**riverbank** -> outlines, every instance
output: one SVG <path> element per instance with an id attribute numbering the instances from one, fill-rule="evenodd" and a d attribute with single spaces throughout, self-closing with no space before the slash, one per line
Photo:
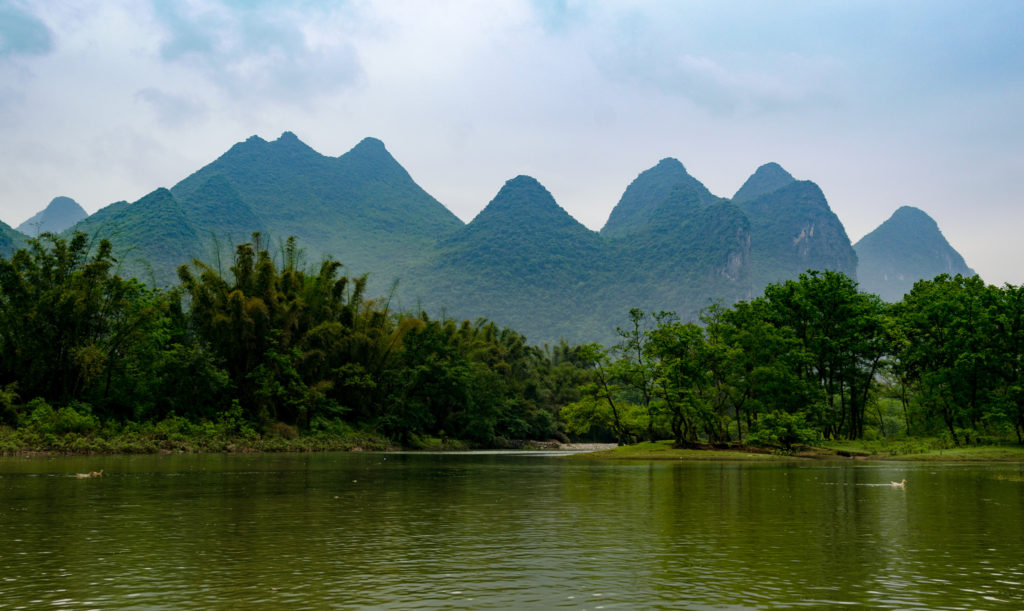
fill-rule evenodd
<path id="1" fill-rule="evenodd" d="M 746 446 L 733 448 L 715 448 L 711 447 L 687 449 L 674 448 L 670 440 L 652 442 L 643 442 L 631 445 L 618 446 L 603 450 L 579 454 L 575 458 L 586 460 L 676 460 L 699 461 L 731 460 L 752 461 L 767 461 L 784 459 L 792 457 L 772 453 L 765 449 Z"/>
<path id="2" fill-rule="evenodd" d="M 92 432 L 57 432 L 0 426 L 0 456 L 163 454 L 315 452 L 344 451 L 352 452 L 404 450 L 434 452 L 466 451 L 477 449 L 531 450 L 571 452 L 592 452 L 613 449 L 616 444 L 598 443 L 565 443 L 554 440 L 545 441 L 501 440 L 491 448 L 485 448 L 456 439 L 414 436 L 401 445 L 373 431 L 360 431 L 340 424 L 328 430 L 301 433 L 288 426 L 273 426 L 260 433 L 249 427 L 222 423 L 193 423 L 180 419 L 169 419 L 155 423 L 130 423 L 120 426 L 109 425 Z"/>
<path id="3" fill-rule="evenodd" d="M 829 442 L 824 449 L 841 457 L 865 460 L 881 460 L 959 462 L 985 461 L 1024 462 L 1024 446 L 1011 440 L 993 441 L 989 443 L 958 446 L 952 445 L 948 440 L 940 438 L 919 438 L 917 439 L 865 441 L 861 440 Z"/>
<path id="4" fill-rule="evenodd" d="M 300 433 L 290 426 L 273 426 L 261 433 L 237 423 L 197 424 L 178 419 L 169 419 L 156 423 L 109 426 L 88 433 L 68 432 L 59 434 L 26 428 L 18 429 L 0 426 L 0 456 L 231 453 L 317 452 L 336 451 L 461 451 L 481 448 L 462 441 L 448 438 L 415 437 L 401 445 L 372 431 L 362 431 L 339 425 L 330 430 Z M 938 437 L 888 441 L 831 441 L 817 447 L 804 447 L 789 453 L 759 447 L 732 445 L 678 449 L 668 440 L 621 446 L 604 443 L 565 443 L 557 441 L 506 441 L 493 447 L 500 449 L 544 450 L 578 453 L 576 457 L 583 460 L 770 461 L 799 459 L 880 460 L 953 462 L 987 461 L 1024 462 L 1024 446 L 1009 441 L 957 447 Z"/>
<path id="5" fill-rule="evenodd" d="M 212 427 L 208 430 L 187 429 L 158 425 L 132 425 L 117 429 L 101 430 L 90 434 L 72 433 L 58 434 L 0 427 L 0 456 L 69 455 L 160 454 L 289 452 L 357 451 L 383 451 L 399 449 L 391 440 L 373 433 L 356 431 L 320 432 L 309 435 L 300 435 L 291 430 L 274 431 L 268 434 L 257 434 L 251 431 L 226 431 Z"/>
<path id="6" fill-rule="evenodd" d="M 578 455 L 578 459 L 599 460 L 666 460 L 705 461 L 720 460 L 765 461 L 803 459 L 874 460 L 956 462 L 987 461 L 1024 462 L 1024 446 L 1015 444 L 980 445 L 956 447 L 944 447 L 940 440 L 925 439 L 890 442 L 839 441 L 828 443 L 822 446 L 800 448 L 791 453 L 774 452 L 768 449 L 748 446 L 708 447 L 693 449 L 674 448 L 671 441 L 646 442 Z"/>

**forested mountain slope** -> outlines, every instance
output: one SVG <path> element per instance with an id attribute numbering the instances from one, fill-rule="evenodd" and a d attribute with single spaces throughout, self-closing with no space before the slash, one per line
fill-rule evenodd
<path id="1" fill-rule="evenodd" d="M 378 282 L 372 285 L 381 290 L 395 277 L 401 277 L 408 266 L 421 260 L 437 239 L 464 226 L 458 218 L 418 186 L 378 139 L 366 138 L 345 154 L 335 158 L 323 156 L 300 141 L 294 134 L 287 132 L 271 143 L 254 136 L 236 145 L 215 161 L 178 183 L 171 190 L 187 207 L 214 212 L 208 203 L 198 203 L 196 199 L 209 201 L 209 181 L 218 176 L 227 184 L 215 188 L 232 188 L 231 205 L 241 210 L 240 201 L 247 207 L 235 222 L 203 226 L 202 234 L 212 229 L 223 237 L 252 225 L 269 234 L 271 241 L 296 236 L 312 263 L 327 254 L 344 263 L 352 273 L 372 272 Z"/>
<path id="2" fill-rule="evenodd" d="M 601 236 L 612 238 L 624 237 L 642 230 L 650 223 L 665 200 L 677 189 L 682 188 L 688 190 L 698 203 L 705 204 L 716 199 L 703 184 L 688 174 L 682 163 L 673 158 L 665 158 L 655 166 L 643 172 L 628 186 L 617 204 L 613 209 L 605 225 L 601 230 Z"/>
<path id="3" fill-rule="evenodd" d="M 610 277 L 608 250 L 599 236 L 571 217 L 539 182 L 529 176 L 519 176 L 507 182 L 489 204 L 463 229 L 442 240 L 428 262 L 411 273 L 400 293 L 407 302 L 411 297 L 428 308 L 462 318 L 486 317 L 524 333 L 532 340 L 554 341 L 561 337 L 582 340 L 584 329 L 596 330 L 606 309 L 604 302 L 596 297 Z"/>
<path id="4" fill-rule="evenodd" d="M 758 169 L 737 193 L 733 199 L 750 221 L 751 241 L 751 273 L 753 293 L 760 292 L 767 284 L 797 277 L 801 273 L 809 269 L 839 271 L 854 279 L 857 273 L 857 257 L 841 222 L 831 209 L 821 189 L 811 181 L 796 181 L 777 164 L 768 164 Z"/>
<path id="5" fill-rule="evenodd" d="M 27 236 L 17 231 L 4 223 L 0 220 L 0 256 L 7 257 L 18 248 L 22 247 Z"/>
<path id="6" fill-rule="evenodd" d="M 89 235 L 95 240 L 108 239 L 112 244 L 118 260 L 118 270 L 121 275 L 137 277 L 157 287 L 175 283 L 177 267 L 205 254 L 204 246 L 172 193 L 166 189 L 160 188 L 133 203 L 119 202 L 109 205 L 75 225 L 70 231 L 80 231 Z"/>
<path id="7" fill-rule="evenodd" d="M 73 229 L 113 240 L 122 271 L 158 285 L 176 283 L 176 267 L 198 257 L 223 271 L 229 267 L 234 246 L 260 231 L 264 246 L 279 255 L 285 238 L 295 236 L 309 266 L 328 256 L 344 264 L 348 275 L 369 274 L 368 296 L 388 296 L 395 307 L 462 319 L 484 317 L 524 333 L 531 342 L 613 341 L 630 308 L 674 311 L 691 320 L 712 303 L 728 304 L 760 294 L 768 283 L 795 278 L 808 269 L 837 271 L 856 277 L 858 259 L 841 224 L 816 184 L 797 180 L 774 162 L 760 167 L 730 200 L 715 196 L 671 157 L 640 173 L 625 190 L 600 233 L 591 231 L 572 218 L 537 180 L 523 175 L 508 181 L 474 220 L 466 225 L 415 183 L 379 140 L 368 137 L 340 157 L 324 157 L 287 131 L 274 142 L 252 136 L 169 189 L 159 189 L 135 203 L 116 202 L 77 224 Z M 0 233 L 0 248 L 23 238 L 8 227 Z"/>

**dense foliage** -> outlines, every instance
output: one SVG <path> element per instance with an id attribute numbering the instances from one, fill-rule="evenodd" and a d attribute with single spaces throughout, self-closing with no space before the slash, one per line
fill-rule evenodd
<path id="1" fill-rule="evenodd" d="M 1 221 L 0 222 L 0 256 L 10 256 L 18 248 L 22 247 L 24 244 L 25 235 L 20 233 Z"/>
<path id="2" fill-rule="evenodd" d="M 200 262 L 179 268 L 181 286 L 172 290 L 151 289 L 113 273 L 116 263 L 108 241 L 91 244 L 83 233 L 68 240 L 47 234 L 9 259 L 0 259 L 0 423 L 19 427 L 41 419 L 71 423 L 55 427 L 55 432 L 85 432 L 105 421 L 157 421 L 169 418 L 216 422 L 234 419 L 265 431 L 319 431 L 357 427 L 380 431 L 409 444 L 419 436 L 446 436 L 489 445 L 506 438 L 541 439 L 556 435 L 557 408 L 575 398 L 578 373 L 571 348 L 564 344 L 549 352 L 525 345 L 523 336 L 485 321 L 459 323 L 391 312 L 388 303 L 365 298 L 366 277 L 352 278 L 340 274 L 342 264 L 326 259 L 314 273 L 302 268 L 295 241 L 289 240 L 276 260 L 257 234 L 252 242 L 238 246 L 228 274 Z"/>
<path id="3" fill-rule="evenodd" d="M 598 432 L 622 442 L 671 436 L 681 448 L 704 443 L 748 442 L 788 449 L 820 439 L 855 439 L 884 436 L 943 435 L 953 445 L 1012 435 L 1024 443 L 1024 288 L 987 286 L 978 278 L 940 276 L 917 284 L 904 301 L 891 307 L 873 295 L 858 291 L 855 283 L 843 274 L 808 272 L 797 279 L 768 286 L 763 296 L 728 308 L 710 307 L 699 323 L 684 322 L 668 312 L 651 315 L 633 309 L 628 327 L 619 329 L 621 341 L 609 350 L 594 344 L 581 351 L 596 372 L 580 399 L 561 412 L 571 433 Z"/>
<path id="4" fill-rule="evenodd" d="M 235 434 L 249 439 L 363 433 L 414 446 L 429 438 L 501 446 L 519 440 L 565 437 L 628 442 L 672 438 L 681 448 L 706 444 L 753 443 L 788 450 L 823 439 L 853 439 L 938 434 L 957 445 L 1010 436 L 1024 442 L 1024 288 L 986 286 L 978 277 L 946 276 L 919 282 L 901 303 L 888 305 L 839 272 L 810 272 L 767 288 L 762 296 L 731 307 L 708 307 L 698 322 L 688 322 L 671 313 L 632 309 L 615 345 L 532 347 L 521 334 L 488 321 L 460 321 L 392 310 L 390 302 L 366 297 L 366 278 L 345 276 L 340 263 L 329 259 L 307 268 L 293 239 L 274 252 L 259 235 L 236 248 L 228 271 L 200 262 L 179 268 L 180 286 L 158 290 L 119 276 L 111 243 L 76 234 L 69 239 L 45 234 L 0 263 L 0 427 L 33 431 L 37 445 L 57 446 L 66 436 L 127 429 L 169 435 L 186 430 L 212 440 Z"/>

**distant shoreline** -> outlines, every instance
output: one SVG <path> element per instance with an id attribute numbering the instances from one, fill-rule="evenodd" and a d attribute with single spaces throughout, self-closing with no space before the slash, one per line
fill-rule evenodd
<path id="1" fill-rule="evenodd" d="M 578 455 L 582 459 L 597 460 L 679 461 L 733 461 L 822 460 L 906 461 L 931 462 L 1024 462 L 1024 445 L 987 445 L 944 448 L 928 447 L 932 440 L 917 439 L 891 443 L 835 442 L 824 446 L 799 448 L 790 453 L 774 452 L 765 448 L 742 446 L 726 449 L 709 448 L 693 449 L 674 448 L 671 441 L 646 442 Z"/>

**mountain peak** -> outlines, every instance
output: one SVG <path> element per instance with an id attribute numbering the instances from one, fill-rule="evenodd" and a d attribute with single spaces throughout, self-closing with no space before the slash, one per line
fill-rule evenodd
<path id="1" fill-rule="evenodd" d="M 700 202 L 705 205 L 716 198 L 702 184 L 688 173 L 683 164 L 674 158 L 668 157 L 658 162 L 655 166 L 641 173 L 637 177 L 626 189 L 619 202 L 612 211 L 605 225 L 601 230 L 601 234 L 608 237 L 621 237 L 637 232 L 649 224 L 659 208 L 678 187 L 691 188 Z"/>
<path id="2" fill-rule="evenodd" d="M 487 227 L 504 230 L 512 226 L 516 227 L 516 232 L 525 230 L 546 233 L 580 229 L 590 232 L 561 207 L 546 188 L 534 178 L 526 175 L 519 175 L 507 181 L 492 200 L 468 226 L 476 228 Z"/>
<path id="3" fill-rule="evenodd" d="M 667 157 L 662 159 L 656 164 L 655 169 L 659 169 L 667 171 L 687 173 L 685 166 L 678 159 L 671 157 Z"/>
<path id="4" fill-rule="evenodd" d="M 34 237 L 44 232 L 59 233 L 67 229 L 88 216 L 85 210 L 73 199 L 63 196 L 57 196 L 44 209 L 17 227 L 17 231 Z"/>
<path id="5" fill-rule="evenodd" d="M 383 142 L 379 139 L 372 137 L 365 137 L 351 150 L 372 151 L 380 152 L 385 151 L 386 153 L 386 148 Z"/>
<path id="6" fill-rule="evenodd" d="M 913 206 L 905 205 L 897 209 L 886 222 L 904 222 L 919 223 L 938 229 L 938 225 L 934 219 L 924 211 Z"/>
<path id="7" fill-rule="evenodd" d="M 286 151 L 289 155 L 304 157 L 315 157 L 319 158 L 323 156 L 299 139 L 293 132 L 285 131 L 280 137 L 271 144 L 274 148 Z"/>
<path id="8" fill-rule="evenodd" d="M 963 258 L 946 240 L 934 219 L 922 210 L 911 206 L 902 206 L 877 228 L 862 238 L 854 247 L 859 257 L 858 278 L 863 290 L 875 293 L 887 301 L 898 301 L 909 291 L 917 280 L 930 279 L 942 273 L 973 276 L 975 272 L 967 266 Z"/>
<path id="9" fill-rule="evenodd" d="M 745 182 L 732 198 L 735 203 L 742 203 L 772 192 L 796 182 L 795 178 L 778 164 L 774 162 L 769 162 L 759 167 Z"/>
<path id="10" fill-rule="evenodd" d="M 381 140 L 367 136 L 346 153 L 337 158 L 337 161 L 346 167 L 357 176 L 372 177 L 376 180 L 390 180 L 406 182 L 412 182 L 412 178 L 396 159 L 392 156 Z"/>

